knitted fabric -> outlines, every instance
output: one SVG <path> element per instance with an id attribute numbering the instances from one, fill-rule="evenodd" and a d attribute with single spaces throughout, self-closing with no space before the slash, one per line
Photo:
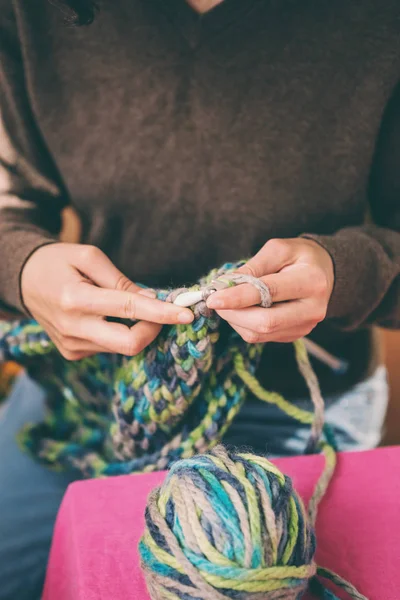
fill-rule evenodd
<path id="1" fill-rule="evenodd" d="M 56 469 L 70 469 L 88 478 L 168 468 L 174 461 L 207 451 L 219 442 L 240 409 L 250 388 L 258 386 L 256 380 L 247 380 L 256 372 L 263 346 L 246 344 L 231 328 L 222 325 L 220 318 L 201 301 L 193 307 L 195 317 L 191 325 L 165 326 L 156 341 L 137 356 L 130 358 L 117 355 L 101 354 L 76 362 L 69 362 L 62 358 L 40 325 L 31 320 L 14 323 L 0 323 L 0 360 L 14 360 L 25 366 L 33 378 L 46 389 L 48 401 L 48 414 L 44 423 L 26 427 L 19 438 L 23 447 L 45 464 Z M 238 264 L 225 264 L 221 269 L 213 271 L 190 290 L 202 288 L 218 277 L 230 278 L 233 285 Z M 303 422 L 311 423 L 314 415 L 299 410 L 277 395 L 265 393 L 265 400 L 276 403 Z M 185 289 L 170 291 L 158 291 L 158 298 L 171 302 Z M 321 408 L 318 408 L 313 433 L 321 426 Z M 321 407 L 322 400 L 314 390 L 314 405 Z M 309 373 L 310 386 L 315 388 L 315 382 Z M 307 355 L 303 352 L 303 363 Z"/>

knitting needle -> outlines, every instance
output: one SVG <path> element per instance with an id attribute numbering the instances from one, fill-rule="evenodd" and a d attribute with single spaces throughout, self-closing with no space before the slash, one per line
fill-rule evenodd
<path id="1" fill-rule="evenodd" d="M 212 281 L 209 285 L 201 289 L 196 291 L 192 291 L 184 292 L 178 295 L 174 302 L 175 305 L 182 307 L 190 307 L 207 298 L 210 294 L 223 289 L 230 287 L 229 282 L 222 279 L 218 279 Z"/>
<path id="2" fill-rule="evenodd" d="M 178 295 L 176 299 L 174 300 L 174 304 L 181 307 L 186 307 L 188 308 L 200 302 L 204 299 L 204 290 L 199 290 L 197 291 L 192 291 L 184 292 Z"/>

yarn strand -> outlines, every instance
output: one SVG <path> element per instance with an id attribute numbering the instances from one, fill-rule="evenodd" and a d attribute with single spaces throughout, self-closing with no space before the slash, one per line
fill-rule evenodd
<path id="1" fill-rule="evenodd" d="M 370 600 L 362 594 L 350 583 L 332 571 L 326 568 L 318 567 L 317 572 L 319 576 L 328 580 L 335 584 L 338 587 L 344 590 L 349 596 L 355 600 Z"/>
<path id="2" fill-rule="evenodd" d="M 247 369 L 242 356 L 239 353 L 234 355 L 234 365 L 237 374 L 246 386 L 252 393 L 257 398 L 267 403 L 275 405 L 283 412 L 297 421 L 302 424 L 311 425 L 314 420 L 314 413 L 302 409 L 288 401 L 281 395 L 275 392 L 269 391 L 262 387 L 255 376 L 250 373 Z"/>

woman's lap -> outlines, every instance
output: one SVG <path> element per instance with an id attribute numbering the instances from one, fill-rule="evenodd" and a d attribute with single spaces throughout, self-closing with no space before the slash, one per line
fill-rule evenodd
<path id="1" fill-rule="evenodd" d="M 23 374 L 17 381 L 10 397 L 0 410 L 0 508 L 0 600 L 39 600 L 55 517 L 64 493 L 71 480 L 69 476 L 52 472 L 36 463 L 19 449 L 15 441 L 15 435 L 26 422 L 37 422 L 43 419 L 44 411 L 44 399 L 42 391 Z"/>
<path id="2" fill-rule="evenodd" d="M 25 423 L 42 421 L 44 413 L 44 394 L 26 375 L 22 375 L 17 382 L 10 397 L 0 410 L 0 523 L 0 600 L 39 600 L 55 517 L 65 491 L 72 478 L 66 475 L 52 472 L 36 463 L 19 449 L 15 441 L 15 435 Z M 378 444 L 386 410 L 388 395 L 385 369 L 381 367 L 372 377 L 338 398 L 328 398 L 326 414 L 327 420 L 335 432 L 341 449 L 351 450 L 372 448 Z M 276 409 L 251 402 L 238 417 L 225 441 L 230 444 L 251 446 L 256 452 L 266 452 L 271 455 L 286 455 L 301 454 L 304 450 L 309 431 L 307 427 L 298 427 L 297 423 L 286 417 Z M 307 401 L 302 401 L 303 406 L 307 408 Z"/>
<path id="3" fill-rule="evenodd" d="M 374 449 L 380 442 L 388 403 L 389 392 L 385 367 L 380 366 L 371 377 L 356 385 L 344 394 L 325 398 L 325 418 L 334 433 L 339 449 L 343 451 Z M 255 399 L 246 403 L 232 425 L 224 441 L 233 446 L 250 446 L 253 451 L 271 456 L 292 456 L 304 453 L 310 433 L 310 426 L 300 425 L 277 408 Z M 306 410 L 312 410 L 311 400 L 307 399 L 296 401 L 296 405 Z"/>

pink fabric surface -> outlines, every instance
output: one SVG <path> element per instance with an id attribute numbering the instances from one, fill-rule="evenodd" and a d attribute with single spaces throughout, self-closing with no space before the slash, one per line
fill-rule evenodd
<path id="1" fill-rule="evenodd" d="M 165 478 L 164 472 L 74 483 L 68 489 L 58 515 L 49 563 L 43 600 L 149 600 L 140 568 L 137 547 L 144 525 L 144 511 L 148 493 Z M 332 569 L 352 582 L 370 600 L 400 600 L 400 588 L 400 448 L 385 448 L 361 453 L 344 453 L 339 455 L 338 468 L 328 493 L 320 507 L 317 526 L 317 563 Z M 296 488 L 307 503 L 324 462 L 320 455 L 274 461 L 284 473 L 292 477 Z"/>

